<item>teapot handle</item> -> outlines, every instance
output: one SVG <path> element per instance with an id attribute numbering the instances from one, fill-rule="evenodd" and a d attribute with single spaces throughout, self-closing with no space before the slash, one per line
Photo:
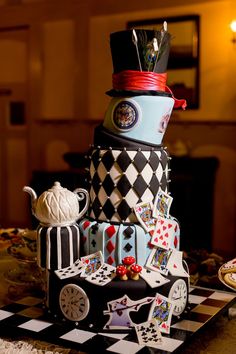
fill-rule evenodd
<path id="1" fill-rule="evenodd" d="M 30 193 L 31 199 L 31 207 L 33 215 L 37 218 L 36 214 L 35 213 L 35 205 L 37 201 L 37 195 L 35 191 L 30 187 L 28 186 L 24 186 L 23 189 L 23 191 L 28 193 L 29 195 Z"/>
<path id="2" fill-rule="evenodd" d="M 77 197 L 79 202 L 85 198 L 86 198 L 86 202 L 84 207 L 80 213 L 78 214 L 77 218 L 80 219 L 87 210 L 89 205 L 89 195 L 88 191 L 82 188 L 78 188 L 74 190 L 73 193 L 78 194 Z"/>

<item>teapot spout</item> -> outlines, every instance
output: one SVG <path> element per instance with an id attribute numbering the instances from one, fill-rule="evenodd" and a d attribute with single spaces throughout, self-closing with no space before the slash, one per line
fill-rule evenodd
<path id="1" fill-rule="evenodd" d="M 37 195 L 35 191 L 30 187 L 28 186 L 24 186 L 23 189 L 23 191 L 28 193 L 29 195 L 30 193 L 31 199 L 31 206 L 33 214 L 35 215 L 35 208 L 37 200 Z"/>

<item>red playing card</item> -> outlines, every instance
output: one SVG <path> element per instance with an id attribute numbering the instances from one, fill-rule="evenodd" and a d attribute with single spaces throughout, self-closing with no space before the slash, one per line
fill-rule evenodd
<path id="1" fill-rule="evenodd" d="M 154 246 L 159 247 L 166 249 L 174 248 L 177 246 L 178 240 L 177 238 L 176 240 L 176 235 L 175 231 L 177 224 L 176 226 L 176 221 L 162 216 L 159 216 L 156 222 L 156 226 L 154 230 L 153 236 L 151 240 L 151 242 Z M 162 243 L 165 238 L 166 243 Z M 177 230 L 178 232 L 178 227 Z"/>

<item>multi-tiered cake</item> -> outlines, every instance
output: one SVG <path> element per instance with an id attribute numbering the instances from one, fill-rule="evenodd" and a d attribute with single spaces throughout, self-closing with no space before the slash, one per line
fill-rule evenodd
<path id="1" fill-rule="evenodd" d="M 88 187 L 90 203 L 86 217 L 79 221 L 81 247 L 76 247 L 78 232 L 78 226 L 74 221 L 75 215 L 66 223 L 65 203 L 50 214 L 52 222 L 41 223 L 38 233 L 39 239 L 39 264 L 48 270 L 47 304 L 51 311 L 86 326 L 110 329 L 129 329 L 147 321 L 147 326 L 157 325 L 161 332 L 169 333 L 172 314 L 179 316 L 186 307 L 188 295 L 188 274 L 183 264 L 182 253 L 179 249 L 180 241 L 180 231 L 178 222 L 170 213 L 172 198 L 168 193 L 170 158 L 166 149 L 161 144 L 173 107 L 185 107 L 185 101 L 175 99 L 166 85 L 166 71 L 170 45 L 170 36 L 164 23 L 162 31 L 144 30 L 129 30 L 111 34 L 110 41 L 114 69 L 112 90 L 107 93 L 112 97 L 102 124 L 95 129 L 94 142 L 88 154 Z M 62 198 L 57 196 L 65 191 L 58 183 L 51 189 L 60 205 Z M 60 215 L 62 223 L 55 221 L 55 214 Z M 78 255 L 79 248 L 80 257 L 75 260 L 74 249 Z M 68 251 L 63 253 L 63 246 Z"/>

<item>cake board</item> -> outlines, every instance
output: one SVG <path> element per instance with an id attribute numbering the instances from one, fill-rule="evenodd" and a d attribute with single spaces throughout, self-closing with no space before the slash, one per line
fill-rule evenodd
<path id="1" fill-rule="evenodd" d="M 196 335 L 212 322 L 227 311 L 236 301 L 236 294 L 210 289 L 195 287 L 191 287 L 189 297 L 189 303 L 188 310 L 182 315 L 180 319 L 174 318 L 169 335 L 163 335 L 163 343 L 155 348 L 144 346 L 140 346 L 134 331 L 127 332 L 123 331 L 96 331 L 92 328 L 82 328 L 74 323 L 62 320 L 60 321 L 46 312 L 43 304 L 42 299 L 29 296 L 0 308 L 0 329 L 2 337 L 11 335 L 19 337 L 28 337 L 49 342 L 58 345 L 83 351 L 83 352 L 96 354 L 107 353 L 131 354 L 160 353 L 176 353 L 180 351 L 192 337 Z"/>

